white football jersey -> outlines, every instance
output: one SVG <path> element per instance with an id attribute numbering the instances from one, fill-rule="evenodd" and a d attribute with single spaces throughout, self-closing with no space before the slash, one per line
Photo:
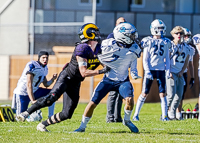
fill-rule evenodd
<path id="1" fill-rule="evenodd" d="M 43 67 L 36 61 L 31 61 L 27 63 L 19 80 L 18 81 L 17 86 L 14 90 L 14 94 L 23 95 L 28 95 L 27 90 L 27 73 L 32 74 L 33 74 L 33 84 L 32 82 L 33 90 L 33 94 L 39 87 L 39 86 L 43 81 L 45 77 L 48 73 L 48 68 L 47 66 Z"/>
<path id="2" fill-rule="evenodd" d="M 150 36 L 143 38 L 141 42 L 141 46 L 144 48 L 143 55 L 143 66 L 145 71 L 156 70 L 168 70 L 170 67 L 169 50 L 171 47 L 171 42 L 170 40 L 166 38 L 156 39 Z"/>
<path id="3" fill-rule="evenodd" d="M 170 50 L 170 71 L 173 73 L 179 73 L 182 69 L 184 65 L 186 58 L 188 55 L 191 56 L 193 56 L 195 51 L 186 44 L 184 43 L 175 45 L 175 44 L 172 40 L 171 44 L 172 42 L 172 48 Z"/>
<path id="4" fill-rule="evenodd" d="M 102 54 L 98 55 L 100 62 L 111 68 L 111 70 L 105 74 L 109 79 L 117 81 L 124 81 L 128 76 L 129 75 L 128 72 L 129 67 L 131 68 L 130 71 L 134 73 L 137 69 L 136 67 L 137 63 L 137 61 L 136 61 L 139 56 L 141 52 L 141 50 L 137 44 L 133 44 L 130 48 L 123 48 L 118 46 L 115 40 L 116 39 L 111 38 L 102 41 L 101 50 L 102 48 Z"/>

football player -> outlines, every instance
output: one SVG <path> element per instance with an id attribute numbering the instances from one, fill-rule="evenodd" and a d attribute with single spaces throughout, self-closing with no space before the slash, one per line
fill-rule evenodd
<path id="1" fill-rule="evenodd" d="M 170 78 L 167 78 L 167 97 L 168 115 L 169 119 L 174 120 L 176 120 L 176 110 L 182 98 L 184 85 L 185 81 L 184 82 L 183 74 L 188 64 L 190 56 L 193 56 L 194 54 L 194 49 L 190 48 L 189 45 L 184 42 L 184 31 L 182 27 L 180 26 L 175 26 L 170 33 L 174 39 L 171 41 L 172 45 L 172 47 L 170 50 Z"/>
<path id="2" fill-rule="evenodd" d="M 161 119 L 162 121 L 166 121 L 168 120 L 167 115 L 167 103 L 165 91 L 166 85 L 166 80 L 164 75 L 169 76 L 170 68 L 169 49 L 171 48 L 171 44 L 170 40 L 162 36 L 166 34 L 166 27 L 165 23 L 161 20 L 160 19 L 156 19 L 150 24 L 150 29 L 152 36 L 150 36 L 143 38 L 141 42 L 141 46 L 144 48 L 143 55 L 143 65 L 145 74 L 143 82 L 143 85 L 142 92 L 137 101 L 135 112 L 133 117 L 133 121 L 139 121 L 139 114 L 142 107 L 149 93 L 153 80 L 156 79 L 159 89 L 159 94 L 161 101 L 161 107 L 162 115 Z"/>
<path id="3" fill-rule="evenodd" d="M 187 68 L 188 70 L 189 68 L 191 78 L 189 84 L 191 89 L 193 87 L 194 83 L 194 71 L 193 60 L 193 56 L 190 56 L 189 61 L 188 68 L 187 67 L 183 74 L 184 79 L 185 83 L 184 86 L 183 95 L 179 105 L 176 111 L 176 117 L 178 120 L 182 120 L 183 119 L 182 116 L 181 112 L 182 108 L 183 98 L 184 100 L 184 95 L 186 91 L 188 83 L 187 80 Z M 189 45 L 190 49 L 191 47 L 193 51 L 195 49 L 195 45 L 193 44 L 192 43 L 192 34 L 190 30 L 186 28 L 183 28 L 184 32 L 184 42 Z"/>
<path id="4" fill-rule="evenodd" d="M 200 56 L 200 34 L 195 34 L 197 35 L 194 35 L 192 39 L 193 39 L 193 42 L 197 49 Z M 199 59 L 199 65 L 198 70 L 199 82 L 200 84 L 200 57 Z M 200 90 L 199 92 L 199 106 L 200 104 Z M 199 112 L 198 121 L 200 121 L 200 112 Z M 199 111 L 200 111 L 200 105 L 199 107 Z M 199 87 L 200 89 L 200 85 L 199 83 Z"/>
<path id="5" fill-rule="evenodd" d="M 20 114 L 17 118 L 21 121 L 25 121 L 28 115 L 39 109 L 47 106 L 51 106 L 54 102 L 58 100 L 63 93 L 63 108 L 61 112 L 57 113 L 46 120 L 41 122 L 37 126 L 37 130 L 44 132 L 49 131 L 45 128 L 48 126 L 71 118 L 78 103 L 79 99 L 79 93 L 81 82 L 87 77 L 102 74 L 109 70 L 106 65 L 102 70 L 95 70 L 100 64 L 100 63 L 97 57 L 97 54 L 101 53 L 101 49 L 98 43 L 101 39 L 99 29 L 96 25 L 91 23 L 87 23 L 82 26 L 81 27 L 78 34 L 81 41 L 81 43 L 77 43 L 69 63 L 67 63 L 61 72 L 55 84 L 50 92 L 46 97 L 38 99 L 28 110 Z"/>
<path id="6" fill-rule="evenodd" d="M 133 99 L 133 87 L 129 79 L 128 72 L 129 66 L 131 71 L 135 68 L 135 62 L 140 55 L 141 50 L 135 41 L 138 36 L 137 30 L 132 24 L 128 23 L 121 23 L 115 27 L 113 31 L 114 35 L 114 38 L 107 39 L 103 41 L 101 46 L 102 54 L 98 56 L 100 61 L 104 64 L 111 68 L 110 71 L 105 74 L 103 78 L 98 84 L 95 89 L 92 96 L 91 100 L 85 109 L 82 119 L 80 127 L 73 132 L 85 132 L 85 127 L 86 129 L 87 124 L 91 118 L 94 110 L 101 100 L 105 97 L 108 92 L 112 91 L 116 91 L 122 96 L 126 103 L 124 109 L 124 114 L 123 124 L 128 127 L 131 131 L 135 133 L 139 132 L 138 128 L 130 121 L 130 117 L 133 109 L 134 104 Z"/>
<path id="7" fill-rule="evenodd" d="M 16 114 L 17 116 L 21 113 L 27 110 L 29 102 L 31 102 L 31 104 L 35 103 L 38 98 L 45 96 L 50 92 L 50 89 L 40 88 L 39 86 L 42 82 L 45 87 L 49 87 L 54 81 L 57 77 L 57 74 L 53 74 L 53 78 L 52 76 L 51 80 L 47 81 L 46 75 L 48 74 L 48 67 L 47 67 L 49 55 L 48 52 L 44 51 L 40 51 L 38 55 L 38 61 L 31 61 L 27 63 L 19 80 L 18 79 L 17 87 L 14 89 L 14 93 L 12 103 L 12 108 L 15 109 L 16 109 Z M 49 107 L 49 117 L 53 115 L 54 113 L 54 103 L 53 105 Z"/>
<path id="8" fill-rule="evenodd" d="M 119 93 L 115 91 L 111 91 L 109 94 L 108 98 L 107 99 L 107 115 L 106 117 L 107 123 L 116 122 L 122 122 L 121 111 L 122 103 L 122 99 L 123 99 L 119 94 Z M 143 77 L 138 76 L 137 65 L 137 60 L 133 61 L 136 62 L 135 65 L 135 70 L 131 71 L 131 73 L 134 77 L 134 79 L 138 79 Z M 121 18 L 118 18 L 116 22 L 116 26 L 121 23 L 126 22 L 125 18 L 123 17 L 119 17 Z M 114 38 L 114 34 L 112 33 L 110 33 L 107 38 L 107 39 L 112 38 Z"/>

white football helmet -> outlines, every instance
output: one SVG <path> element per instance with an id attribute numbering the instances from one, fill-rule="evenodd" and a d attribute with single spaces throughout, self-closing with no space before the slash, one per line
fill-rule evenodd
<path id="1" fill-rule="evenodd" d="M 190 30 L 186 28 L 183 28 L 184 32 L 184 35 L 188 36 L 187 40 L 186 38 L 184 38 L 184 42 L 188 43 L 192 41 L 191 40 L 192 34 Z"/>
<path id="2" fill-rule="evenodd" d="M 133 25 L 129 23 L 123 22 L 125 23 L 122 23 L 116 26 L 113 31 L 114 36 L 115 40 L 124 44 L 132 44 L 137 37 L 138 39 L 138 34 L 137 30 L 134 25 Z"/>
<path id="3" fill-rule="evenodd" d="M 34 112 L 30 115 L 28 117 L 26 120 L 29 122 L 40 121 L 42 120 L 42 114 L 41 110 L 38 110 Z"/>
<path id="4" fill-rule="evenodd" d="M 153 21 L 150 26 L 150 30 L 152 35 L 160 35 L 161 36 L 166 34 L 166 27 L 165 23 L 161 20 L 159 19 L 157 19 Z"/>

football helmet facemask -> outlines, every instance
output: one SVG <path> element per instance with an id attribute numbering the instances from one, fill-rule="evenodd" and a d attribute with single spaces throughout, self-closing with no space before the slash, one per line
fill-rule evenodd
<path id="1" fill-rule="evenodd" d="M 122 23 L 116 26 L 113 31 L 114 36 L 115 40 L 122 43 L 123 44 L 132 44 L 137 37 L 138 39 L 138 34 L 137 30 L 134 25 L 133 25 L 129 23 L 123 22 L 125 23 Z"/>
<path id="2" fill-rule="evenodd" d="M 192 38 L 192 34 L 190 30 L 186 28 L 183 28 L 184 34 L 184 35 L 188 37 L 186 40 L 184 37 L 184 42 L 189 43 L 190 43 L 192 39 L 190 38 Z"/>
<path id="3" fill-rule="evenodd" d="M 152 35 L 160 35 L 161 36 L 166 34 L 166 27 L 165 23 L 161 20 L 159 19 L 157 19 L 153 21 L 150 26 L 150 30 Z"/>
<path id="4" fill-rule="evenodd" d="M 80 39 L 82 43 L 85 42 L 89 41 L 90 40 L 96 41 L 100 41 L 101 37 L 100 38 L 100 33 L 99 29 L 95 24 L 91 23 L 86 23 L 88 24 L 84 24 L 83 27 L 82 25 L 78 33 Z"/>

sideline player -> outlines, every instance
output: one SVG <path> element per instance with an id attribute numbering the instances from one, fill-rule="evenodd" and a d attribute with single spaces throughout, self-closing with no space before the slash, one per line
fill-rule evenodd
<path id="1" fill-rule="evenodd" d="M 195 34 L 197 35 L 194 35 L 192 39 L 193 39 L 193 42 L 197 49 L 200 56 L 200 34 Z M 200 83 L 200 57 L 199 59 L 199 65 L 198 69 L 199 83 Z M 199 106 L 200 104 L 200 90 L 199 92 Z M 200 121 L 200 111 L 199 114 L 198 121 Z M 200 105 L 199 107 L 199 112 L 200 110 Z M 200 84 L 199 85 L 199 90 L 200 88 Z"/>
<path id="2" fill-rule="evenodd" d="M 50 89 L 40 88 L 39 87 L 39 86 L 42 82 L 45 87 L 49 87 L 54 81 L 57 77 L 57 74 L 53 74 L 53 78 L 52 76 L 51 80 L 47 81 L 46 76 L 48 73 L 48 67 L 47 67 L 49 56 L 48 52 L 44 51 L 40 51 L 38 55 L 38 61 L 31 61 L 27 63 L 19 80 L 18 81 L 17 86 L 14 90 L 13 95 L 12 105 L 12 109 L 16 109 L 16 114 L 17 116 L 21 113 L 27 110 L 29 102 L 31 101 L 31 104 L 35 103 L 38 98 L 45 96 L 50 92 Z M 48 116 L 51 117 L 54 113 L 54 108 L 55 104 L 53 104 L 53 105 L 49 107 L 49 112 Z"/>
<path id="3" fill-rule="evenodd" d="M 187 87 L 188 84 L 187 79 L 187 70 L 189 69 L 190 74 L 191 78 L 189 84 L 191 89 L 193 87 L 194 83 L 194 71 L 193 60 L 193 56 L 190 56 L 188 66 L 184 72 L 183 75 L 185 83 L 184 86 L 183 95 L 179 105 L 176 111 L 176 118 L 179 120 L 183 120 L 181 112 L 182 108 L 182 105 L 184 97 Z M 186 28 L 183 28 L 184 32 L 184 42 L 189 45 L 189 47 L 193 48 L 191 49 L 196 49 L 194 44 L 192 44 L 192 34 L 190 30 Z"/>
<path id="4" fill-rule="evenodd" d="M 95 70 L 100 64 L 100 63 L 97 57 L 97 54 L 101 53 L 100 45 L 97 43 L 101 40 L 99 29 L 96 25 L 91 23 L 87 23 L 82 26 L 79 31 L 79 37 L 82 42 L 77 44 L 71 58 L 70 62 L 64 67 L 59 76 L 54 86 L 50 92 L 47 97 L 41 98 L 36 101 L 29 109 L 18 116 L 19 121 L 25 121 L 29 114 L 41 108 L 52 105 L 55 101 L 59 99 L 63 93 L 63 108 L 61 112 L 57 113 L 46 120 L 42 122 L 37 125 L 37 130 L 42 131 L 48 131 L 46 127 L 53 124 L 58 123 L 67 119 L 71 119 L 71 118 L 78 103 L 79 99 L 79 92 L 82 81 L 87 77 L 102 74 L 108 71 L 110 69 L 106 66 L 100 70 Z"/>
<path id="5" fill-rule="evenodd" d="M 190 48 L 188 44 L 184 43 L 184 32 L 182 27 L 180 26 L 175 26 L 170 33 L 174 39 L 171 41 L 172 45 L 172 47 L 170 50 L 170 78 L 168 78 L 166 79 L 167 87 L 167 100 L 168 112 L 168 116 L 170 120 L 176 120 L 176 110 L 182 98 L 184 85 L 185 80 L 184 82 L 183 74 L 185 70 L 187 67 L 189 61 L 189 57 L 194 55 L 194 49 Z"/>
<path id="6" fill-rule="evenodd" d="M 109 91 L 116 91 L 124 98 L 126 103 L 124 109 L 124 114 L 123 124 L 128 127 L 131 131 L 135 133 L 139 132 L 138 128 L 130 121 L 130 117 L 133 109 L 134 104 L 133 97 L 133 87 L 131 83 L 130 83 L 128 71 L 129 67 L 133 70 L 135 66 L 133 61 L 137 59 L 140 55 L 141 50 L 134 40 L 138 37 L 138 34 L 136 29 L 132 24 L 128 23 L 121 23 L 115 27 L 113 31 L 114 35 L 114 40 L 113 38 L 107 39 L 102 42 L 102 54 L 98 56 L 100 61 L 112 69 L 109 72 L 105 74 L 102 80 L 98 84 L 93 93 L 91 100 L 86 107 L 84 113 L 82 117 L 82 121 L 80 127 L 73 132 L 85 132 L 85 129 L 87 124 L 91 118 L 94 110 L 96 107 Z"/>
<path id="7" fill-rule="evenodd" d="M 166 30 L 166 27 L 163 21 L 159 19 L 155 19 L 151 24 L 150 28 L 151 34 L 154 36 L 149 36 L 142 39 L 141 44 L 141 45 L 144 49 L 143 54 L 143 65 L 145 73 L 144 79 L 143 82 L 143 87 L 142 92 L 137 101 L 135 112 L 133 117 L 133 121 L 139 121 L 139 113 L 149 93 L 153 80 L 156 78 L 159 89 L 159 94 L 161 101 L 162 121 L 166 121 L 168 120 L 167 115 L 167 102 L 165 92 L 166 84 L 166 80 L 164 75 L 169 76 L 170 65 L 169 52 L 169 48 L 171 48 L 171 45 L 170 40 L 164 37 Z"/>

